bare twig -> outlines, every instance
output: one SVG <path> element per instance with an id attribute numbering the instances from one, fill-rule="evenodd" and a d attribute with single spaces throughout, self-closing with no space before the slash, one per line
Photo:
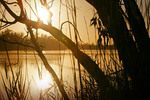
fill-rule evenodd
<path id="1" fill-rule="evenodd" d="M 63 96 L 65 100 L 69 100 L 69 99 L 66 92 L 65 91 L 62 84 L 54 71 L 48 62 L 46 58 L 42 52 L 42 51 L 36 41 L 35 36 L 34 38 L 33 32 L 30 26 L 27 26 L 27 28 L 30 34 L 31 38 L 32 41 L 35 46 L 35 49 L 39 56 L 43 62 L 46 68 L 51 74 L 53 76 L 54 80 L 58 86 L 60 91 Z"/>
<path id="2" fill-rule="evenodd" d="M 1 40 L 8 43 L 13 44 L 17 44 L 27 47 L 33 48 L 34 50 L 34 47 L 29 45 L 24 44 L 20 42 L 13 42 L 6 40 L 2 38 L 0 38 L 0 40 Z"/>
<path id="3" fill-rule="evenodd" d="M 76 31 L 79 38 L 79 40 L 83 43 L 84 43 L 81 38 L 79 34 L 79 32 L 75 26 L 74 24 L 69 21 L 66 21 L 62 23 L 61 26 L 60 30 L 62 31 L 62 27 L 65 23 L 69 23 L 70 24 L 74 27 L 75 31 L 75 33 Z"/>

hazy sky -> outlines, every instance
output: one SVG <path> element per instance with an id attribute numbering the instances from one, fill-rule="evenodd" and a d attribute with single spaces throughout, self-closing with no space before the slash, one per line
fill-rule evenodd
<path id="1" fill-rule="evenodd" d="M 90 19 L 92 18 L 95 11 L 93 7 L 84 0 L 75 0 L 76 4 L 77 12 L 77 28 L 79 32 L 81 39 L 85 42 L 89 42 L 87 34 L 87 30 L 88 31 L 90 39 L 90 43 L 96 43 L 97 39 L 97 33 L 95 33 L 95 30 L 93 26 L 90 26 Z M 52 19 L 52 25 L 57 28 L 60 28 L 61 23 L 62 23 L 68 20 L 67 19 L 66 6 L 62 5 L 61 6 L 61 11 L 60 8 L 60 0 L 54 0 L 52 7 L 50 9 L 53 14 Z M 13 30 L 17 32 L 24 32 L 26 35 L 25 30 L 26 28 L 24 24 L 18 23 L 9 27 L 8 28 Z M 64 24 L 66 25 L 63 25 L 63 33 L 69 37 L 70 32 L 69 31 L 68 24 Z M 34 10 L 35 8 L 35 6 L 34 1 L 36 1 L 39 6 L 40 3 L 38 3 L 41 0 L 35 0 L 31 0 L 31 4 Z M 24 6 L 24 7 L 26 10 L 29 18 L 30 14 L 29 5 L 28 7 L 25 3 Z M 12 6 L 11 9 L 13 9 L 14 12 L 17 13 L 19 12 L 19 10 L 17 6 Z M 49 35 L 51 35 L 50 34 L 44 31 L 40 30 L 39 29 L 39 34 L 43 33 Z M 31 18 L 32 20 L 36 20 L 36 18 L 32 12 Z M 6 12 L 7 18 L 11 20 L 12 18 Z M 72 19 L 70 10 L 69 13 L 69 18 Z M 71 31 L 73 40 L 74 40 L 74 33 L 72 32 Z M 59 21 L 59 10 L 60 12 L 60 24 Z M 66 0 L 62 0 L 62 1 L 64 5 Z M 87 25 L 87 29 L 86 26 L 85 21 L 86 20 Z M 10 1 L 12 2 L 12 0 L 7 0 Z M 48 0 L 46 1 L 50 1 L 52 0 Z M 30 0 L 26 0 L 29 1 L 30 3 Z M 71 27 L 73 28 L 72 25 Z M 150 29 L 149 32 L 150 34 Z M 70 1 L 72 0 L 68 0 Z"/>
<path id="2" fill-rule="evenodd" d="M 74 0 L 76 1 L 77 15 L 77 28 L 79 32 L 81 38 L 84 42 L 88 42 L 87 31 L 88 31 L 90 39 L 91 44 L 92 43 L 96 43 L 94 42 L 98 39 L 95 39 L 95 31 L 93 27 L 94 26 L 90 26 L 90 20 L 92 17 L 94 13 L 94 8 L 84 0 Z M 60 24 L 59 23 L 59 15 L 60 3 L 59 1 L 61 0 L 54 0 L 52 7 L 50 9 L 53 14 L 52 19 L 52 25 L 55 27 L 59 28 Z M 25 25 L 20 23 L 16 23 L 16 24 L 9 27 L 8 28 L 13 30 L 17 32 L 25 32 Z M 60 19 L 60 23 L 62 23 L 66 21 L 67 21 L 66 7 L 63 5 L 61 5 L 61 12 Z M 69 34 L 68 27 L 65 27 L 69 24 L 65 24 L 64 26 L 63 24 L 63 33 L 67 35 L 67 36 L 71 36 Z M 27 5 L 24 5 L 25 8 L 28 12 L 27 12 L 29 16 L 29 10 L 30 11 Z M 15 7 L 17 8 L 10 7 L 13 8 L 15 12 L 19 12 L 17 6 Z M 49 35 L 50 34 L 44 31 L 39 30 L 40 33 L 44 33 Z M 34 9 L 34 0 L 31 0 L 32 6 Z M 35 16 L 33 16 L 35 14 L 32 14 L 32 18 L 34 20 L 36 20 Z M 88 30 L 86 30 L 85 19 L 87 24 Z M 70 19 L 72 19 L 71 17 L 71 13 L 69 11 Z M 72 38 L 74 38 L 73 33 L 72 31 Z M 65 0 L 62 0 L 65 5 Z M 36 0 L 37 3 L 40 0 Z"/>

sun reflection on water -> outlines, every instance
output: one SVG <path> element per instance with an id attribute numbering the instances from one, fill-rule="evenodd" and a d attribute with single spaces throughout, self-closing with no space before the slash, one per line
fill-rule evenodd
<path id="1" fill-rule="evenodd" d="M 53 83 L 54 84 L 52 79 L 50 75 L 50 73 L 46 72 L 47 73 L 43 72 L 42 74 L 42 78 L 40 79 L 41 78 L 37 78 L 36 83 L 37 83 L 37 87 L 41 90 L 45 90 L 51 87 L 52 87 Z"/>

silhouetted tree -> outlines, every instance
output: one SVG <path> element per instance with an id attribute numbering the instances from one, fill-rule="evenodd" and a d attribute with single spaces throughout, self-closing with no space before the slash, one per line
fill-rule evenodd
<path id="1" fill-rule="evenodd" d="M 105 29 L 99 29 L 99 31 L 101 31 L 101 35 L 103 35 L 102 33 L 105 32 L 109 34 L 109 36 L 113 38 L 114 42 L 115 45 L 118 50 L 120 59 L 123 63 L 124 68 L 124 72 L 126 76 L 127 80 L 126 81 L 125 86 L 122 92 L 122 97 L 124 94 L 124 99 L 132 98 L 133 99 L 142 99 L 143 97 L 148 98 L 148 91 L 150 87 L 150 62 L 149 64 L 150 58 L 150 41 L 147 29 L 146 30 L 144 19 L 139 9 L 136 1 L 134 0 L 85 0 L 88 2 L 96 9 L 100 19 L 101 19 L 103 24 L 105 27 Z M 132 85 L 130 89 L 129 88 L 128 81 L 128 77 L 132 78 L 131 79 Z M 146 5 L 149 5 L 150 3 L 149 1 L 142 1 L 140 2 L 145 2 L 149 3 Z M 149 6 L 148 6 L 144 8 L 146 8 L 149 13 Z M 99 26 L 102 26 L 101 23 L 96 23 L 94 24 L 99 24 Z M 130 28 L 126 27 L 129 25 Z M 146 26 L 149 27 L 149 24 Z M 147 17 L 149 18 L 149 14 Z"/>
<path id="2" fill-rule="evenodd" d="M 84 67 L 88 72 L 96 81 L 101 90 L 101 94 L 105 99 L 109 99 L 111 98 L 115 99 L 118 98 L 116 89 L 112 86 L 102 70 L 99 67 L 91 58 L 84 53 L 78 49 L 78 47 L 75 43 L 62 33 L 63 32 L 54 27 L 50 24 L 47 25 L 42 23 L 41 21 L 33 21 L 27 18 L 26 12 L 25 11 L 23 7 L 22 0 L 18 0 L 15 2 L 13 2 L 9 3 L 3 0 L 0 0 L 1 3 L 8 12 L 14 19 L 14 21 L 10 22 L 4 19 L 1 19 L 1 23 L 2 22 L 6 24 L 3 26 L 1 27 L 5 27 L 5 25 L 13 24 L 16 24 L 14 23 L 19 22 L 36 29 L 39 28 L 40 28 L 48 32 L 55 38 L 62 43 L 69 49 L 70 49 L 75 57 Z M 15 14 L 8 6 L 9 4 L 12 5 L 18 5 L 20 8 L 20 15 Z M 49 70 L 52 75 L 54 73 Z M 63 95 L 64 97 L 67 95 Z M 60 90 L 61 91 L 61 88 L 59 88 Z M 49 65 L 48 65 L 49 67 L 51 66 Z M 55 82 L 58 83 L 59 83 L 60 82 Z M 63 93 L 63 92 L 60 93 L 64 94 Z M 43 58 L 42 56 L 41 59 Z M 48 68 L 47 66 L 46 68 Z M 53 78 L 55 78 L 54 76 Z M 56 84 L 58 85 L 60 84 Z M 5 14 L 4 15 L 5 17 Z"/>
<path id="3" fill-rule="evenodd" d="M 149 79 L 150 73 L 150 56 L 149 51 L 150 47 L 149 36 L 145 26 L 145 23 L 143 18 L 135 1 L 136 0 L 85 0 L 88 2 L 96 9 L 98 14 L 99 18 L 96 18 L 92 19 L 92 24 L 96 25 L 99 24 L 98 26 L 99 35 L 105 37 L 109 36 L 109 37 L 113 38 L 114 43 L 118 51 L 120 60 L 121 61 L 123 62 L 124 70 L 123 69 L 124 79 L 124 83 L 121 83 L 122 85 L 120 89 L 118 89 L 112 85 L 108 77 L 91 58 L 84 53 L 79 50 L 76 44 L 67 37 L 61 31 L 54 27 L 50 24 L 46 25 L 41 22 L 40 20 L 36 22 L 31 20 L 27 18 L 27 16 L 26 12 L 23 7 L 22 0 L 16 0 L 16 2 L 13 2 L 9 3 L 3 0 L 0 1 L 0 2 L 7 11 L 14 19 L 14 21 L 10 22 L 6 20 L 2 19 L 0 21 L 6 24 L 7 25 L 12 24 L 16 24 L 14 23 L 19 22 L 25 24 L 30 28 L 36 28 L 34 29 L 40 28 L 48 32 L 55 38 L 62 43 L 69 49 L 71 50 L 73 54 L 76 58 L 84 67 L 87 71 L 96 81 L 101 91 L 100 92 L 102 96 L 102 99 L 106 100 L 129 99 L 141 99 L 145 96 L 147 99 L 148 97 L 148 90 L 150 86 L 150 77 Z M 10 9 L 8 5 L 12 5 L 10 4 L 17 4 L 20 8 L 20 14 L 18 15 L 12 11 L 14 9 Z M 62 85 L 60 84 L 58 79 L 57 84 L 60 88 L 60 91 L 63 93 L 61 89 L 63 89 Z M 45 0 L 41 0 L 44 5 L 47 9 L 48 5 Z M 128 78 L 132 79 L 131 80 L 131 85 L 130 87 Z M 38 44 L 34 43 L 36 48 L 37 48 L 38 48 Z M 127 22 L 129 22 L 129 24 L 130 28 L 127 27 Z M 43 56 L 39 50 L 36 51 L 40 53 L 39 54 Z M 65 92 L 63 96 L 67 98 Z M 32 29 L 29 29 L 31 34 L 32 33 Z M 124 9 L 122 9 L 122 5 L 124 5 Z M 51 73 L 56 74 L 54 73 L 49 70 Z M 47 62 L 46 64 L 48 66 L 49 66 Z M 100 21 L 99 17 L 102 20 Z M 99 39 L 100 43 L 101 39 Z M 100 23 L 102 22 L 103 24 Z M 103 26 L 105 27 L 100 27 Z"/>

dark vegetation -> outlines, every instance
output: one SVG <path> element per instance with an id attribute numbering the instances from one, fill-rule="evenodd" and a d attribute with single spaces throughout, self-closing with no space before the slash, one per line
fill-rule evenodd
<path id="1" fill-rule="evenodd" d="M 85 0 L 94 7 L 97 11 L 91 20 L 91 24 L 98 30 L 99 39 L 98 40 L 98 44 L 99 52 L 103 53 L 104 59 L 99 59 L 99 62 L 93 61 L 88 55 L 81 51 L 78 47 L 77 34 L 75 38 L 76 40 L 75 44 L 70 38 L 64 35 L 62 31 L 54 27 L 50 24 L 47 25 L 42 23 L 39 21 L 33 21 L 29 19 L 23 7 L 22 0 L 16 0 L 15 4 L 17 4 L 20 9 L 20 14 L 19 16 L 14 13 L 12 8 L 11 10 L 8 5 L 11 4 L 13 5 L 15 3 L 8 3 L 2 0 L 0 2 L 10 15 L 15 19 L 13 22 L 9 22 L 3 18 L 1 21 L 6 24 L 13 24 L 19 22 L 25 24 L 31 37 L 31 40 L 35 48 L 34 48 L 38 53 L 46 68 L 52 75 L 60 91 L 64 98 L 64 99 L 68 100 L 69 98 L 64 90 L 63 85 L 60 81 L 48 62 L 45 57 L 40 48 L 41 48 L 40 44 L 35 38 L 33 34 L 32 29 L 33 28 L 37 29 L 38 28 L 42 29 L 48 32 L 56 39 L 67 47 L 78 61 L 79 71 L 80 69 L 80 65 L 82 65 L 89 75 L 89 82 L 84 78 L 81 80 L 86 83 L 85 86 L 86 89 L 82 88 L 82 82 L 80 83 L 81 87 L 81 98 L 87 97 L 90 99 L 113 100 L 141 100 L 149 97 L 150 79 L 150 62 L 149 64 L 150 58 L 150 43 L 149 32 L 148 34 L 150 24 L 149 21 L 149 16 L 150 1 L 146 0 L 139 0 L 142 6 L 144 2 L 145 7 L 145 16 L 143 16 L 137 4 L 137 0 Z M 106 52 L 101 51 L 101 44 L 103 40 L 104 42 L 105 46 L 111 37 L 118 52 L 119 60 L 122 64 L 122 66 L 119 66 L 114 59 L 116 57 L 112 58 L 110 55 L 111 60 L 106 60 Z M 40 0 L 40 3 L 48 9 L 48 3 L 44 0 Z M 94 98 L 94 94 L 92 94 L 93 91 L 89 91 L 92 89 L 96 91 L 97 89 L 98 98 Z M 73 17 L 76 17 L 76 13 L 74 9 L 76 9 L 75 4 L 75 0 L 72 7 L 74 12 L 75 13 Z M 115 70 L 110 65 L 110 61 L 113 61 Z M 78 100 L 78 92 L 76 88 L 76 97 Z M 73 24 L 75 29 L 76 30 L 76 20 Z M 99 63 L 103 60 L 103 66 Z M 76 35 L 76 31 L 74 32 Z M 95 82 L 97 83 L 95 86 Z M 2 15 L 5 16 L 5 14 Z"/>
<path id="2" fill-rule="evenodd" d="M 94 6 L 97 11 L 98 17 L 94 16 L 92 21 L 94 21 L 93 25 L 97 27 L 100 32 L 99 36 L 102 37 L 108 36 L 112 38 L 113 38 L 115 47 L 117 48 L 119 55 L 120 61 L 124 62 L 123 63 L 124 71 L 123 70 L 124 76 L 124 85 L 123 83 L 121 87 L 122 89 L 118 91 L 121 93 L 119 98 L 126 99 L 124 100 L 131 99 L 143 99 L 143 97 L 148 97 L 148 91 L 150 87 L 150 62 L 149 64 L 150 58 L 150 40 L 148 32 L 150 23 L 149 22 L 149 6 L 150 2 L 146 0 L 118 0 L 111 1 L 113 0 L 85 0 L 88 2 L 92 5 Z M 144 17 L 142 14 L 139 7 L 141 7 L 136 2 L 140 2 L 141 5 L 145 4 L 145 8 Z M 129 85 L 129 79 L 128 81 L 129 76 L 131 79 L 131 85 Z M 99 21 L 101 19 L 102 23 Z M 96 22 L 98 21 L 99 23 Z"/>
<path id="3" fill-rule="evenodd" d="M 29 37 L 24 39 L 23 41 L 24 33 L 17 33 L 10 30 L 7 30 L 3 32 L 3 35 L 1 32 L 0 39 L 0 43 L 1 47 L 0 49 L 1 51 L 5 51 L 5 47 L 4 42 L 6 42 L 7 48 L 9 50 L 25 50 L 25 48 L 28 50 L 32 50 L 34 49 L 30 47 L 33 47 L 33 43 L 31 41 Z M 37 41 L 42 50 L 60 50 L 58 49 L 62 50 L 66 49 L 66 47 L 59 43 L 57 40 L 50 36 L 42 35 L 42 36 L 37 38 Z M 20 44 L 18 44 L 19 42 Z M 19 45 L 19 47 L 17 46 Z"/>
<path id="4" fill-rule="evenodd" d="M 1 48 L 0 46 L 0 51 L 5 51 L 5 47 L 4 42 L 6 42 L 7 48 L 8 51 L 15 50 L 25 50 L 25 49 L 29 50 L 33 50 L 33 45 L 29 37 L 25 39 L 23 39 L 24 37 L 24 33 L 18 33 L 14 32 L 11 30 L 8 29 L 0 33 L 0 42 Z M 42 35 L 36 39 L 38 40 L 37 41 L 42 50 L 65 50 L 67 49 L 64 45 L 60 43 L 55 39 L 52 36 Z M 95 50 L 99 47 L 97 45 L 85 43 L 83 44 L 79 44 L 79 48 L 81 49 L 88 50 Z M 115 49 L 113 45 L 101 45 L 100 48 L 103 49 Z"/>

